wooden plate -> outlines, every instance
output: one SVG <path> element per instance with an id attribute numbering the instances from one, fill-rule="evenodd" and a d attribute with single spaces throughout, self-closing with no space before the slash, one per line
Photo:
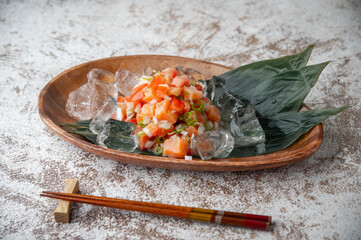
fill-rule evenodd
<path id="1" fill-rule="evenodd" d="M 102 148 L 74 135 L 68 133 L 59 126 L 63 123 L 75 122 L 76 120 L 69 116 L 65 109 L 66 102 L 70 93 L 84 84 L 87 80 L 87 74 L 91 69 L 96 68 L 103 69 L 114 73 L 120 67 L 140 74 L 145 66 L 149 66 L 155 69 L 164 69 L 168 67 L 183 66 L 192 68 L 197 70 L 208 78 L 212 75 L 218 75 L 230 69 L 231 68 L 217 64 L 199 60 L 172 56 L 150 55 L 138 55 L 136 56 L 129 56 L 115 57 L 97 60 L 82 64 L 69 69 L 63 72 L 50 81 L 40 93 L 38 105 L 40 117 L 45 124 L 55 133 L 65 140 L 87 151 L 100 156 L 113 159 L 118 161 L 124 163 L 149 167 L 190 170 L 203 171 L 242 171 L 269 168 L 278 167 L 295 163 L 307 158 L 317 151 L 321 144 L 323 136 L 323 130 L 322 123 L 316 126 L 291 146 L 284 150 L 269 154 L 251 157 L 245 157 L 205 161 L 195 160 L 189 161 L 182 159 L 141 155 L 122 152 L 114 150 Z M 305 104 L 304 108 L 309 109 Z"/>

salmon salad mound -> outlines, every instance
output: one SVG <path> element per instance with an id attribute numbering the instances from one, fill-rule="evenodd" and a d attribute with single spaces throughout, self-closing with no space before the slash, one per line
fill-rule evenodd
<path id="1" fill-rule="evenodd" d="M 190 144 L 192 138 L 207 131 L 215 130 L 219 129 L 220 113 L 217 107 L 213 105 L 209 99 L 203 96 L 203 86 L 200 82 L 188 78 L 187 75 L 179 75 L 176 69 L 172 68 L 167 68 L 151 76 L 142 76 L 139 80 L 139 84 L 134 87 L 131 95 L 117 98 L 118 109 L 115 118 L 120 121 L 131 122 L 136 125 L 136 137 L 139 149 L 150 151 L 158 155 L 176 158 L 187 158 L 191 157 Z"/>

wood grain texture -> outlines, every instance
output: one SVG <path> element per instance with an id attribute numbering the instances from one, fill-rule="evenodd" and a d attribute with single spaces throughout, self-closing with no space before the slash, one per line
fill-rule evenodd
<path id="1" fill-rule="evenodd" d="M 87 151 L 100 156 L 116 160 L 123 163 L 150 167 L 202 171 L 241 171 L 280 167 L 301 161 L 311 156 L 321 145 L 323 137 L 323 130 L 322 123 L 316 126 L 288 148 L 274 153 L 258 156 L 223 159 L 216 159 L 207 161 L 176 159 L 172 158 L 140 155 L 122 152 L 110 149 L 106 149 L 90 143 L 83 139 L 68 133 L 60 127 L 60 124 L 77 121 L 68 115 L 65 109 L 66 102 L 70 93 L 78 88 L 87 81 L 87 73 L 94 68 L 100 68 L 114 73 L 120 67 L 138 73 L 142 73 L 142 69 L 146 66 L 150 66 L 154 69 L 159 70 L 168 67 L 184 66 L 193 68 L 209 78 L 213 75 L 218 75 L 231 69 L 228 67 L 209 62 L 193 59 L 180 57 L 159 55 L 136 55 L 134 56 L 127 56 L 107 58 L 89 62 L 76 66 L 65 71 L 54 78 L 44 87 L 39 96 L 38 104 L 38 108 L 41 119 L 52 131 L 65 140 Z M 303 109 L 309 109 L 305 104 Z"/>
<path id="2" fill-rule="evenodd" d="M 72 203 L 71 201 L 61 200 L 61 201 L 58 206 L 54 212 L 54 220 L 57 222 L 69 223 L 70 221 L 70 211 Z M 65 184 L 65 188 L 64 193 L 78 193 L 79 191 L 79 184 L 77 179 L 66 179 Z"/>

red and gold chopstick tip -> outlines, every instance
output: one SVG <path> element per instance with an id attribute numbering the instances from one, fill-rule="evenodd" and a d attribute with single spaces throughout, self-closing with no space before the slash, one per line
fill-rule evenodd
<path id="1" fill-rule="evenodd" d="M 241 227 L 253 228 L 254 229 L 270 230 L 271 220 L 270 216 L 257 215 L 223 211 L 199 208 L 192 208 L 188 207 L 146 202 L 109 198 L 77 194 L 61 193 L 44 191 L 40 196 L 48 197 L 58 199 L 100 206 L 115 208 L 126 210 L 142 212 L 167 216 L 188 219 L 219 224 L 228 224 Z"/>

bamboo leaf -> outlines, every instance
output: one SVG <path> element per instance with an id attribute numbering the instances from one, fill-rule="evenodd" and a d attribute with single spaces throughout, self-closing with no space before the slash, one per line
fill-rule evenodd
<path id="1" fill-rule="evenodd" d="M 261 117 L 270 116 L 283 112 L 293 111 L 295 112 L 299 110 L 305 98 L 311 89 L 315 84 L 320 74 L 328 62 L 319 64 L 308 66 L 297 69 L 286 71 L 276 75 L 270 79 L 266 79 L 257 86 L 254 90 L 254 94 L 251 101 L 253 102 L 258 113 Z"/>
<path id="2" fill-rule="evenodd" d="M 219 76 L 227 80 L 226 84 L 226 88 L 233 92 L 235 94 L 252 102 L 252 97 L 255 89 L 260 83 L 268 79 L 272 79 L 276 75 L 289 70 L 301 68 L 305 66 L 310 56 L 314 46 L 312 45 L 303 51 L 297 54 L 275 59 L 261 61 L 242 66 L 229 71 Z M 238 91 L 232 91 L 232 89 L 236 89 Z"/>

